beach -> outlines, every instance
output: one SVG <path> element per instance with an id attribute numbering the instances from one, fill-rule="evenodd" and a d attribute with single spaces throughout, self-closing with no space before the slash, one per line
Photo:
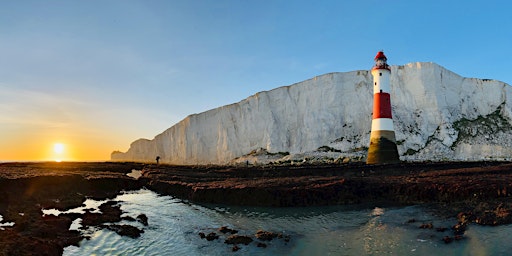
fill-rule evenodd
<path id="1" fill-rule="evenodd" d="M 122 210 L 114 203 L 106 203 L 101 206 L 101 214 L 86 209 L 84 213 L 68 213 L 55 216 L 42 214 L 42 209 L 57 209 L 63 211 L 81 206 L 87 198 L 101 200 L 114 198 L 122 191 L 138 190 L 144 187 L 157 193 L 196 203 L 248 206 L 283 207 L 341 205 L 424 205 L 435 210 L 439 216 L 453 217 L 457 219 L 448 238 L 463 237 L 465 227 L 470 224 L 489 225 L 512 224 L 510 192 L 512 188 L 512 164 L 508 162 L 448 162 L 404 163 L 389 165 L 368 165 L 361 163 L 352 163 L 336 165 L 282 166 L 175 166 L 148 164 L 99 162 L 95 163 L 64 162 L 58 163 L 48 162 L 44 163 L 0 163 L 0 207 L 1 223 L 15 223 L 2 226 L 0 241 L 1 255 L 34 254 L 61 255 L 65 247 L 78 244 L 85 236 L 77 230 L 68 230 L 75 218 L 82 218 L 82 225 L 119 230 L 118 234 L 136 237 L 142 231 L 132 229 L 134 225 L 112 225 L 121 220 Z M 134 170 L 140 171 L 142 176 L 137 179 L 126 175 Z M 134 221 L 141 221 L 142 216 L 133 216 Z"/>

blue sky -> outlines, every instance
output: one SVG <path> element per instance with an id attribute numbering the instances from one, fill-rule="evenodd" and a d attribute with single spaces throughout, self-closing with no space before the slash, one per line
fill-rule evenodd
<path id="1" fill-rule="evenodd" d="M 76 152 L 70 159 L 107 160 L 112 150 L 127 150 L 131 142 L 142 137 L 150 139 L 187 116 L 241 100 L 257 92 L 295 83 L 326 73 L 370 69 L 376 52 L 383 48 L 392 66 L 420 61 L 435 62 L 463 76 L 496 79 L 512 84 L 512 74 L 509 70 L 508 55 L 512 41 L 511 1 L 240 1 L 207 0 L 199 1 L 132 1 L 128 0 L 94 1 L 6 1 L 0 4 L 0 142 L 0 160 L 37 160 L 25 149 L 42 147 L 61 140 Z M 34 141 L 44 141 L 44 145 L 36 145 Z M 89 155 L 92 148 L 96 154 Z"/>

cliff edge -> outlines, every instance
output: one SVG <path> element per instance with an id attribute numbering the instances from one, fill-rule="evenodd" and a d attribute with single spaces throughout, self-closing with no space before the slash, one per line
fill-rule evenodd
<path id="1" fill-rule="evenodd" d="M 236 103 L 189 116 L 150 140 L 142 139 L 133 142 L 127 152 L 113 152 L 110 159 L 117 161 L 152 162 L 160 155 L 160 163 L 192 165 L 205 164 L 291 162 L 309 161 L 313 159 L 320 161 L 330 161 L 363 160 L 367 152 L 371 128 L 372 102 L 372 75 L 366 70 L 321 75 L 305 81 L 256 94 Z M 404 66 L 391 66 L 391 97 L 394 124 L 400 159 L 409 161 L 484 160 L 509 160 L 512 155 L 512 121 L 510 100 L 512 93 L 512 88 L 503 82 L 486 79 L 464 78 L 434 63 L 411 63 Z"/>

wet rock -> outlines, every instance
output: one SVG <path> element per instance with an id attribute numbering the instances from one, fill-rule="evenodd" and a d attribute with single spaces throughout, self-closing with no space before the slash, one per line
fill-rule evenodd
<path id="1" fill-rule="evenodd" d="M 257 239 L 264 241 L 270 241 L 274 238 L 278 237 L 278 234 L 276 233 L 266 231 L 262 230 L 258 230 L 255 235 Z"/>
<path id="2" fill-rule="evenodd" d="M 83 214 L 82 219 L 82 224 L 84 227 L 91 226 L 97 226 L 103 223 L 111 222 L 112 223 L 121 221 L 121 216 L 122 212 L 117 202 L 113 201 L 109 201 L 99 206 L 101 213 L 95 213 L 87 212 Z"/>
<path id="3" fill-rule="evenodd" d="M 465 223 L 460 223 L 460 222 L 458 223 L 452 227 L 452 229 L 455 235 L 463 235 L 465 233 L 467 226 L 467 224 Z"/>
<path id="4" fill-rule="evenodd" d="M 449 229 L 445 227 L 439 227 L 435 229 L 437 230 L 435 231 L 440 232 L 444 232 Z"/>
<path id="5" fill-rule="evenodd" d="M 462 235 L 455 235 L 454 238 L 456 241 L 463 240 L 465 237 Z"/>
<path id="6" fill-rule="evenodd" d="M 470 222 L 471 221 L 475 221 L 475 216 L 472 214 L 474 213 L 466 212 L 459 212 L 457 215 L 458 223 L 451 227 L 455 236 L 462 236 L 465 232 L 467 228 L 467 226 Z"/>
<path id="7" fill-rule="evenodd" d="M 205 239 L 206 237 L 205 233 L 203 232 L 199 232 L 199 234 L 197 235 L 199 235 L 201 239 Z"/>
<path id="8" fill-rule="evenodd" d="M 227 238 L 226 237 L 225 243 L 228 244 L 243 244 L 247 245 L 253 241 L 253 239 L 252 238 L 248 236 L 238 235 L 232 235 Z"/>
<path id="9" fill-rule="evenodd" d="M 96 198 L 101 200 L 112 198 L 122 190 L 140 189 L 144 184 L 162 194 L 169 194 L 181 198 L 213 203 L 276 206 L 302 206 L 358 203 L 381 199 L 382 196 L 398 203 L 441 202 L 445 204 L 443 216 L 452 217 L 459 212 L 458 223 L 452 227 L 454 232 L 450 239 L 465 238 L 463 235 L 470 222 L 486 225 L 512 224 L 512 201 L 508 196 L 510 188 L 496 196 L 496 189 L 503 189 L 500 184 L 512 184 L 512 163 L 486 163 L 415 163 L 386 167 L 373 167 L 375 174 L 358 177 L 361 170 L 370 173 L 369 167 L 352 163 L 343 168 L 337 166 L 297 166 L 291 172 L 289 167 L 271 166 L 272 170 L 262 174 L 257 167 L 238 169 L 207 169 L 183 167 L 160 166 L 156 169 L 148 169 L 143 179 L 137 181 L 124 177 L 126 172 L 144 167 L 132 164 L 94 163 L 24 164 L 20 167 L 2 164 L 4 169 L 0 174 L 0 210 L 6 220 L 16 222 L 15 226 L 2 231 L 0 235 L 0 254 L 15 255 L 53 254 L 51 248 L 60 248 L 55 255 L 61 255 L 62 248 L 76 242 L 66 238 L 80 239 L 80 234 L 68 232 L 69 225 L 56 220 L 42 219 L 40 209 L 56 208 L 64 210 L 82 205 L 85 198 Z M 83 219 L 82 225 L 97 225 L 103 221 L 115 220 L 121 212 L 115 204 L 102 206 L 117 214 L 92 214 L 90 209 Z M 247 185 L 247 178 L 257 181 L 252 188 Z M 269 187 L 270 182 L 279 177 L 278 184 Z M 112 215 L 100 221 L 100 215 Z M 55 174 L 48 174 L 49 170 L 55 170 Z M 7 209 L 15 213 L 8 216 Z M 57 229 L 51 232 L 51 226 Z M 497 172 L 501 178 L 496 179 Z M 283 236 L 286 242 L 290 239 Z M 221 184 L 223 189 L 217 189 Z M 316 178 L 319 173 L 322 177 Z M 410 223 L 418 221 L 413 219 Z"/>
<path id="10" fill-rule="evenodd" d="M 425 223 L 427 224 L 422 224 L 418 227 L 421 229 L 433 229 L 433 227 L 434 227 L 432 223 Z"/>
<path id="11" fill-rule="evenodd" d="M 447 243 L 447 244 L 452 242 L 453 240 L 453 238 L 449 236 L 444 236 L 442 240 L 446 243 Z"/>
<path id="12" fill-rule="evenodd" d="M 103 225 L 100 227 L 105 228 L 106 228 L 115 232 L 119 235 L 124 236 L 126 236 L 132 238 L 137 238 L 141 236 L 141 233 L 144 233 L 144 231 L 139 229 L 136 227 L 129 225 L 124 225 L 112 224 L 110 225 Z"/>
<path id="13" fill-rule="evenodd" d="M 236 245 L 235 244 L 232 248 L 232 251 L 235 252 L 241 249 L 241 248 Z"/>
<path id="14" fill-rule="evenodd" d="M 452 237 L 448 236 L 444 236 L 442 240 L 446 243 L 450 243 L 454 241 L 459 241 L 464 239 L 466 238 L 462 235 L 456 235 Z"/>
<path id="15" fill-rule="evenodd" d="M 219 228 L 218 231 L 225 234 L 228 233 L 234 234 L 238 233 L 238 231 L 233 229 L 231 229 L 226 226 L 223 226 Z"/>
<path id="16" fill-rule="evenodd" d="M 259 242 L 257 245 L 257 247 L 264 248 L 266 248 L 268 246 L 264 243 Z"/>
<path id="17" fill-rule="evenodd" d="M 139 214 L 136 218 L 136 220 L 143 224 L 144 226 L 148 226 L 148 217 L 144 214 Z"/>
<path id="18" fill-rule="evenodd" d="M 466 224 L 471 221 L 475 220 L 475 217 L 473 213 L 469 212 L 460 212 L 457 214 L 457 218 L 460 223 L 462 223 Z"/>
<path id="19" fill-rule="evenodd" d="M 206 240 L 211 241 L 218 239 L 219 237 L 216 233 L 212 232 L 207 235 L 206 236 Z"/>
<path id="20" fill-rule="evenodd" d="M 79 242 L 87 236 L 69 228 L 74 219 L 82 218 L 82 213 L 68 213 L 57 216 L 50 215 L 42 216 L 41 209 L 50 209 L 54 208 L 63 211 L 82 206 L 86 198 L 96 198 L 100 200 L 112 198 L 122 190 L 131 190 L 140 188 L 142 184 L 128 181 L 117 172 L 132 164 L 90 163 L 28 163 L 8 166 L 1 164 L 2 171 L 0 175 L 0 206 L 1 214 L 6 221 L 15 223 L 15 227 L 7 227 L 0 232 L 0 255 L 62 255 L 64 248 L 71 245 L 78 246 Z M 95 225 L 102 222 L 97 218 Z M 118 215 L 111 219 L 118 219 Z M 87 209 L 90 214 L 92 209 Z"/>

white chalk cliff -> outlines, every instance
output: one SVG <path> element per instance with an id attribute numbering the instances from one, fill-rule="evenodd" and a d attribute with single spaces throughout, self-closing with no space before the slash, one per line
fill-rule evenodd
<path id="1" fill-rule="evenodd" d="M 321 159 L 326 160 L 353 159 L 364 160 L 369 144 L 373 102 L 373 80 L 369 70 L 340 73 L 328 73 L 296 84 L 258 93 L 239 102 L 187 117 L 151 140 L 141 139 L 133 142 L 126 153 L 113 152 L 111 158 L 115 161 L 155 162 L 156 156 L 160 156 L 160 162 L 172 164 L 224 164 L 238 162 L 300 161 L 306 159 Z M 394 124 L 400 159 L 408 161 L 481 160 L 508 160 L 512 158 L 512 87 L 500 81 L 486 79 L 464 78 L 434 63 L 410 63 L 405 66 L 391 66 L 391 97 Z"/>

